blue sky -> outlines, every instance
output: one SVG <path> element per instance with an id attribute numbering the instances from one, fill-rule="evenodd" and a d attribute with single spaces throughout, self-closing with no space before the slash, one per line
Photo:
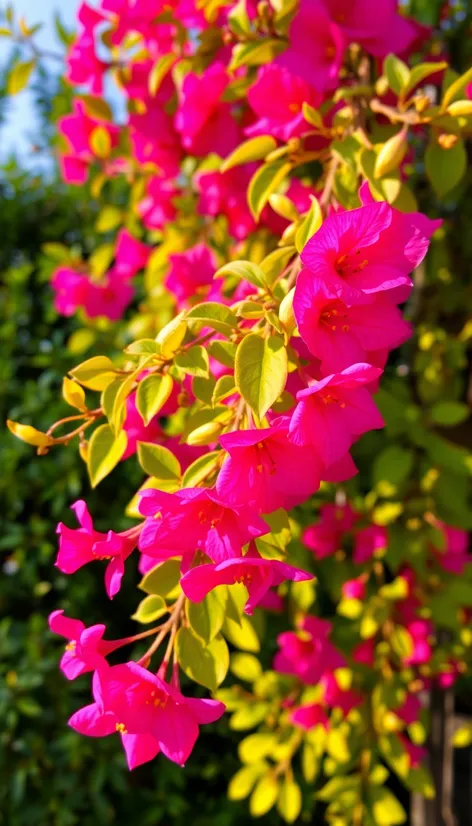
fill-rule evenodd
<path id="1" fill-rule="evenodd" d="M 14 9 L 16 19 L 23 15 L 29 25 L 41 22 L 44 27 L 35 35 L 35 40 L 43 49 L 58 50 L 63 48 L 56 40 L 54 25 L 54 12 L 59 12 L 63 22 L 68 29 L 74 26 L 75 16 L 79 4 L 79 0 L 12 0 L 11 4 Z M 7 124 L 2 130 L 0 145 L 0 160 L 4 160 L 12 151 L 16 151 L 23 161 L 27 163 L 30 153 L 31 138 L 34 134 L 35 125 L 31 115 L 31 97 L 27 89 L 10 101 Z M 0 38 L 0 64 L 4 64 L 7 59 L 11 45 L 6 38 Z M 0 8 L 5 8 L 4 0 L 0 0 Z"/>

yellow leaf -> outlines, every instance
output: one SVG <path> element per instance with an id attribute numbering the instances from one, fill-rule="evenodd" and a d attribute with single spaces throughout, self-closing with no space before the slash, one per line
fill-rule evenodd
<path id="1" fill-rule="evenodd" d="M 18 438 L 28 444 L 38 447 L 46 447 L 54 444 L 54 440 L 46 434 L 43 433 L 31 426 L 22 424 L 7 420 L 7 425 L 10 431 Z"/>
<path id="2" fill-rule="evenodd" d="M 85 403 L 85 393 L 82 387 L 77 382 L 65 377 L 63 380 L 62 392 L 64 400 L 71 406 L 83 411 L 87 411 L 87 407 Z"/>

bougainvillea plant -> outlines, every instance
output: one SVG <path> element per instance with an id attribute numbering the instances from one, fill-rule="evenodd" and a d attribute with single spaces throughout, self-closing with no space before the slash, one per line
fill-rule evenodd
<path id="1" fill-rule="evenodd" d="M 472 526 L 465 498 L 472 457 L 442 431 L 467 419 L 462 374 L 470 331 L 460 289 L 453 290 L 448 253 L 452 208 L 466 169 L 465 142 L 472 129 L 471 70 L 460 76 L 450 68 L 437 33 L 403 14 L 394 1 L 341 0 L 103 0 L 78 8 L 78 33 L 66 41 L 65 78 L 73 90 L 72 111 L 58 120 L 58 161 L 66 183 L 87 186 L 100 207 L 95 250 L 51 246 L 46 252 L 56 261 L 51 281 L 56 312 L 82 320 L 70 343 L 73 354 L 100 347 L 102 333 L 114 334 L 114 353 L 89 355 L 64 378 L 63 399 L 75 410 L 42 434 L 30 425 L 10 422 L 11 431 L 43 454 L 62 445 L 77 444 L 94 488 L 122 461 L 139 463 L 143 475 L 140 490 L 129 490 L 130 529 L 117 533 L 102 514 L 90 514 L 83 500 L 71 504 L 75 517 L 58 527 L 57 568 L 68 576 L 92 562 L 103 568 L 107 595 L 119 601 L 122 577 L 135 577 L 143 594 L 132 620 L 150 627 L 113 641 L 102 624 L 91 627 L 57 609 L 50 617 L 50 628 L 68 641 L 60 666 L 68 680 L 86 674 L 91 683 L 91 702 L 68 721 L 81 735 L 120 737 L 130 769 L 161 755 L 184 766 L 203 726 L 229 711 L 233 730 L 254 730 L 240 744 L 241 769 L 230 782 L 230 798 L 249 797 L 252 816 L 263 815 L 274 806 L 289 824 L 316 798 L 333 826 L 387 826 L 404 822 L 407 814 L 388 784 L 391 773 L 408 789 L 430 798 L 435 792 L 425 760 L 429 716 L 424 700 L 431 688 L 450 688 L 471 663 L 472 576 L 466 531 Z M 42 57 L 34 42 L 35 30 L 9 16 L 6 32 L 32 53 L 10 73 L 10 92 L 20 91 Z M 274 616 L 284 630 L 272 644 L 263 619 Z M 455 316 L 450 331 L 440 331 L 443 312 Z M 220 688 L 230 668 L 240 684 Z M 425 288 L 434 296 L 425 311 Z"/>

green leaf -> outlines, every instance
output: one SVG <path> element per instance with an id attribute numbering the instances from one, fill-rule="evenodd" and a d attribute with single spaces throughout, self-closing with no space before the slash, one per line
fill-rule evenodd
<path id="1" fill-rule="evenodd" d="M 145 425 L 148 425 L 151 420 L 157 415 L 169 398 L 172 392 L 173 386 L 173 381 L 169 374 L 163 375 L 151 375 L 142 380 L 138 386 L 136 397 L 136 407 Z"/>
<path id="2" fill-rule="evenodd" d="M 269 196 L 269 203 L 271 207 L 276 213 L 290 222 L 297 221 L 300 217 L 299 213 L 292 200 L 285 195 L 275 193 Z"/>
<path id="3" fill-rule="evenodd" d="M 278 187 L 290 173 L 293 164 L 282 159 L 265 164 L 259 168 L 253 176 L 249 184 L 248 191 L 248 203 L 251 213 L 257 222 L 260 215 L 270 196 Z"/>
<path id="4" fill-rule="evenodd" d="M 248 764 L 253 764 L 257 763 L 266 756 L 271 754 L 277 743 L 277 738 L 275 734 L 270 732 L 260 732 L 248 736 L 241 741 L 238 748 L 238 753 L 242 762 Z"/>
<path id="5" fill-rule="evenodd" d="M 383 73 L 387 78 L 390 88 L 399 96 L 408 86 L 410 79 L 410 71 L 407 65 L 401 60 L 393 54 L 389 54 L 385 59 L 383 65 Z"/>
<path id="6" fill-rule="evenodd" d="M 444 149 L 435 141 L 430 142 L 426 150 L 425 157 L 425 165 L 427 175 L 436 193 L 440 198 L 444 196 L 458 184 L 465 174 L 467 166 L 467 155 L 463 140 L 459 138 L 456 143 L 450 148 Z"/>
<path id="7" fill-rule="evenodd" d="M 235 314 L 226 306 L 215 302 L 204 302 L 191 309 L 187 315 L 188 321 L 198 321 L 203 326 L 208 326 L 225 335 L 230 335 L 238 325 L 238 320 Z"/>
<path id="8" fill-rule="evenodd" d="M 115 380 L 116 375 L 112 361 L 108 358 L 104 356 L 97 356 L 87 360 L 69 372 L 79 383 L 90 389 L 100 391 L 105 389 L 111 382 Z"/>
<path id="9" fill-rule="evenodd" d="M 320 205 L 318 199 L 314 196 L 310 196 L 312 203 L 309 211 L 302 221 L 296 232 L 295 239 L 295 245 L 298 252 L 301 253 L 308 241 L 318 230 L 321 227 L 323 218 Z"/>
<path id="10" fill-rule="evenodd" d="M 30 445 L 42 448 L 53 445 L 53 438 L 31 426 L 18 423 L 11 420 L 7 420 L 7 426 L 11 433 L 21 440 Z"/>
<path id="11" fill-rule="evenodd" d="M 264 272 L 260 266 L 249 261 L 237 260 L 226 264 L 216 272 L 215 277 L 219 278 L 227 276 L 235 276 L 250 283 L 259 288 L 265 288 L 266 284 L 266 280 Z"/>
<path id="12" fill-rule="evenodd" d="M 437 403 L 431 408 L 430 415 L 433 422 L 442 426 L 452 426 L 457 425 L 466 420 L 470 414 L 470 410 L 467 404 L 454 401 L 445 401 Z"/>
<path id="13" fill-rule="evenodd" d="M 229 67 L 229 71 L 233 72 L 238 68 L 242 66 L 248 66 L 261 65 L 272 62 L 275 56 L 279 54 L 284 49 L 285 45 L 282 40 L 271 39 L 265 38 L 265 39 L 243 43 L 239 43 L 233 48 L 232 57 Z"/>
<path id="14" fill-rule="evenodd" d="M 125 452 L 127 445 L 127 436 L 123 430 L 117 438 L 108 424 L 105 424 L 98 427 L 94 432 L 88 445 L 87 464 L 91 484 L 94 489 L 117 465 Z"/>
<path id="15" fill-rule="evenodd" d="M 372 474 L 374 485 L 379 488 L 386 483 L 394 486 L 393 494 L 397 487 L 407 480 L 412 470 L 414 461 L 414 455 L 412 450 L 408 450 L 396 445 L 391 445 L 384 449 L 375 457 L 374 461 Z"/>
<path id="16" fill-rule="evenodd" d="M 385 526 L 390 524 L 396 520 L 400 516 L 404 509 L 404 505 L 399 502 L 385 502 L 375 507 L 372 513 L 372 520 L 376 525 Z"/>
<path id="17" fill-rule="evenodd" d="M 410 93 L 413 89 L 428 77 L 447 68 L 448 64 L 445 62 L 424 62 L 426 63 L 421 63 L 413 67 L 410 71 L 410 76 L 408 82 L 403 90 L 403 95 L 404 97 Z"/>
<path id="18" fill-rule="evenodd" d="M 251 796 L 249 805 L 250 813 L 253 817 L 260 817 L 266 814 L 274 805 L 277 799 L 279 792 L 279 784 L 273 774 L 268 774 L 259 780 Z"/>
<path id="19" fill-rule="evenodd" d="M 194 376 L 200 376 L 206 378 L 209 376 L 209 360 L 207 351 L 204 347 L 197 345 L 176 356 L 174 360 L 175 365 L 187 374 Z"/>
<path id="20" fill-rule="evenodd" d="M 178 590 L 181 575 L 180 570 L 180 560 L 176 559 L 170 559 L 156 566 L 143 577 L 138 587 L 148 594 L 163 597 L 173 598 Z"/>
<path id="21" fill-rule="evenodd" d="M 265 721 L 270 710 L 270 705 L 266 702 L 252 702 L 240 708 L 230 717 L 229 726 L 232 730 L 239 731 L 243 731 L 254 727 Z"/>
<path id="22" fill-rule="evenodd" d="M 97 126 L 92 131 L 89 138 L 89 144 L 91 149 L 96 156 L 101 159 L 105 159 L 109 157 L 112 147 L 112 143 L 109 130 L 103 126 Z"/>
<path id="23" fill-rule="evenodd" d="M 113 113 L 107 102 L 101 98 L 91 95 L 81 95 L 80 99 L 84 102 L 87 113 L 88 114 L 95 118 L 107 121 L 113 121 Z M 120 214 L 120 220 L 112 226 L 108 229 L 112 229 L 119 225 L 123 213 L 115 207 L 104 207 L 105 211 L 106 209 L 117 210 Z"/>
<path id="24" fill-rule="evenodd" d="M 229 665 L 229 653 L 226 641 L 219 635 L 206 646 L 189 628 L 180 628 L 177 634 L 175 648 L 178 662 L 185 674 L 194 681 L 206 687 L 211 691 L 215 691 L 223 681 L 227 673 Z"/>
<path id="25" fill-rule="evenodd" d="M 217 361 L 227 367 L 234 368 L 235 357 L 236 353 L 236 346 L 233 342 L 216 340 L 209 343 L 208 348 L 209 354 Z"/>
<path id="26" fill-rule="evenodd" d="M 279 278 L 291 259 L 293 258 L 296 252 L 295 248 L 291 245 L 286 247 L 282 247 L 274 250 L 261 261 L 260 266 L 265 276 L 265 283 L 270 286 Z"/>
<path id="27" fill-rule="evenodd" d="M 231 672 L 238 678 L 251 683 L 258 679 L 262 673 L 262 667 L 259 660 L 254 656 L 248 653 L 238 653 L 231 654 L 230 668 Z"/>
<path id="28" fill-rule="evenodd" d="M 62 394 L 65 401 L 71 406 L 83 411 L 87 409 L 85 401 L 85 393 L 82 387 L 76 382 L 64 376 L 62 388 Z"/>
<path id="29" fill-rule="evenodd" d="M 227 590 L 224 586 L 220 586 L 209 592 L 202 602 L 196 603 L 186 601 L 186 614 L 191 630 L 206 644 L 212 641 L 220 631 L 224 623 L 227 600 Z"/>
<path id="30" fill-rule="evenodd" d="M 221 376 L 216 383 L 211 400 L 212 406 L 215 406 L 228 397 L 232 395 L 236 392 L 234 377 L 229 375 Z"/>
<path id="31" fill-rule="evenodd" d="M 471 68 L 453 82 L 447 89 L 443 97 L 441 108 L 443 112 L 462 92 L 467 85 L 472 82 L 472 68 Z"/>
<path id="32" fill-rule="evenodd" d="M 131 355 L 149 355 L 153 354 L 157 355 L 161 353 L 161 348 L 155 339 L 142 339 L 134 342 L 125 349 L 125 353 Z"/>
<path id="33" fill-rule="evenodd" d="M 257 136 L 246 141 L 240 145 L 226 158 L 221 167 L 221 172 L 225 172 L 234 167 L 251 162 L 263 159 L 277 147 L 277 142 L 272 136 Z"/>
<path id="34" fill-rule="evenodd" d="M 302 796 L 300 788 L 297 783 L 292 780 L 285 779 L 280 789 L 277 801 L 277 809 L 282 818 L 288 823 L 294 823 L 297 819 L 300 813 L 302 806 Z"/>
<path id="35" fill-rule="evenodd" d="M 267 765 L 262 762 L 242 767 L 232 778 L 228 787 L 228 798 L 235 801 L 242 800 L 249 796 L 258 778 L 265 772 Z"/>
<path id="36" fill-rule="evenodd" d="M 287 353 L 282 339 L 276 336 L 271 336 L 265 340 L 259 335 L 250 333 L 246 336 L 239 345 L 236 356 L 235 369 L 235 377 L 237 388 L 259 419 L 263 417 L 283 391 L 287 380 L 288 364 Z"/>
<path id="37" fill-rule="evenodd" d="M 131 617 L 131 619 L 143 624 L 154 622 L 162 616 L 168 611 L 165 601 L 161 596 L 155 595 L 148 595 L 140 602 L 135 613 Z"/>
<path id="38" fill-rule="evenodd" d="M 181 476 L 181 469 L 180 464 L 177 459 L 171 451 L 163 446 L 152 443 L 138 442 L 137 444 L 138 460 L 141 466 L 146 473 L 158 479 L 169 480 L 179 480 Z"/>
<path id="39" fill-rule="evenodd" d="M 303 102 L 302 107 L 302 112 L 305 120 L 310 124 L 320 129 L 324 128 L 323 127 L 323 120 L 321 114 L 309 104 L 307 102 Z"/>
<path id="40" fill-rule="evenodd" d="M 217 470 L 220 463 L 221 451 L 217 450 L 202 455 L 190 465 L 185 472 L 182 481 L 182 487 L 184 488 L 201 486 L 203 482 L 207 482 Z"/>
<path id="41" fill-rule="evenodd" d="M 251 34 L 251 22 L 248 13 L 246 0 L 238 0 L 227 15 L 228 24 L 232 32 L 238 35 L 242 36 Z"/>
<path id="42" fill-rule="evenodd" d="M 163 81 L 166 76 L 178 59 L 172 52 L 161 56 L 154 64 L 148 76 L 148 88 L 151 98 L 156 96 Z"/>
<path id="43" fill-rule="evenodd" d="M 256 653 L 260 650 L 260 642 L 258 636 L 254 627 L 251 623 L 247 616 L 243 615 L 240 620 L 240 625 L 227 617 L 224 623 L 222 630 L 224 635 L 233 645 L 241 650 Z M 228 589 L 231 593 L 232 588 Z"/>
<path id="44" fill-rule="evenodd" d="M 24 62 L 20 62 L 15 65 L 9 73 L 7 79 L 7 91 L 8 95 L 13 96 L 22 91 L 27 85 L 31 75 L 36 65 L 36 59 Z"/>
<path id="45" fill-rule="evenodd" d="M 98 232 L 105 233 L 118 227 L 121 223 L 123 219 L 123 211 L 117 207 L 109 205 L 102 208 L 98 216 L 95 227 Z"/>
<path id="46" fill-rule="evenodd" d="M 412 655 L 414 648 L 413 640 L 410 633 L 404 626 L 396 625 L 393 629 L 390 635 L 389 640 L 392 649 L 400 659 L 405 660 Z"/>

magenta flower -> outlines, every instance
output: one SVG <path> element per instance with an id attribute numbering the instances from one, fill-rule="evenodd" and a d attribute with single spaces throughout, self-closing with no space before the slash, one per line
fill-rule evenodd
<path id="1" fill-rule="evenodd" d="M 71 45 L 67 57 L 67 67 L 66 78 L 71 84 L 86 85 L 93 95 L 101 95 L 103 91 L 103 75 L 109 66 L 97 57 L 95 39 L 95 28 L 105 20 L 102 14 L 91 7 L 86 3 L 82 3 L 77 14 L 78 20 L 82 25 L 83 29 Z"/>
<path id="2" fill-rule="evenodd" d="M 469 537 L 466 531 L 456 528 L 451 527 L 436 519 L 435 526 L 443 534 L 444 540 L 444 549 L 431 548 L 440 566 L 446 571 L 453 574 L 462 574 L 467 564 L 472 561 L 469 552 Z"/>
<path id="3" fill-rule="evenodd" d="M 328 295 L 350 305 L 371 302 L 375 293 L 384 292 L 397 303 L 405 299 L 413 286 L 409 275 L 426 255 L 431 235 L 440 225 L 441 221 L 432 221 L 418 213 L 401 213 L 385 202 L 376 202 L 353 210 L 330 215 L 315 235 L 308 241 L 301 255 L 302 261 L 314 280 L 323 282 Z M 301 291 L 308 288 L 309 276 L 305 275 L 301 282 Z M 299 307 L 303 300 L 299 296 L 297 303 Z"/>
<path id="4" fill-rule="evenodd" d="M 217 268 L 217 263 L 213 252 L 203 241 L 182 253 L 176 253 L 169 256 L 171 267 L 165 282 L 166 287 L 176 296 L 179 307 L 186 306 L 191 298 L 200 297 L 206 293 L 213 280 L 214 274 Z"/>
<path id="5" fill-rule="evenodd" d="M 89 318 L 106 317 L 112 321 L 117 321 L 121 319 L 126 309 L 134 297 L 134 290 L 113 267 L 99 282 L 89 280 L 86 294 L 83 306 L 86 313 Z"/>
<path id="6" fill-rule="evenodd" d="M 334 86 L 338 77 L 342 62 L 346 43 L 344 36 L 340 28 L 330 17 L 322 3 L 311 0 L 301 0 L 298 11 L 289 29 L 289 48 L 276 59 L 276 63 L 287 68 L 295 75 L 299 76 L 322 93 Z"/>
<path id="7" fill-rule="evenodd" d="M 213 490 L 194 488 L 180 490 L 173 494 L 150 489 L 141 492 L 141 499 L 139 507 L 141 514 L 147 517 L 139 541 L 139 549 L 147 555 L 152 556 L 157 560 L 188 555 L 193 556 L 197 550 L 202 551 L 217 564 L 234 557 L 241 557 L 242 547 L 251 540 L 269 532 L 269 526 L 250 508 L 245 505 L 233 506 Z"/>
<path id="8" fill-rule="evenodd" d="M 344 716 L 348 715 L 352 709 L 357 707 L 362 704 L 363 699 L 361 695 L 352 689 L 341 689 L 334 673 L 325 673 L 322 677 L 320 681 L 323 691 L 323 702 L 328 706 L 332 708 L 340 708 Z"/>
<path id="9" fill-rule="evenodd" d="M 366 591 L 365 582 L 364 577 L 360 577 L 344 582 L 341 589 L 343 598 L 346 599 L 364 600 Z"/>
<path id="10" fill-rule="evenodd" d="M 379 369 L 367 364 L 355 364 L 339 373 L 328 376 L 297 394 L 298 404 L 291 418 L 289 434 L 292 441 L 297 445 L 315 447 L 327 466 L 343 458 L 353 443 L 362 434 L 372 429 L 383 428 L 384 422 L 368 390 L 363 386 L 375 380 L 383 372 Z"/>
<path id="11" fill-rule="evenodd" d="M 248 92 L 248 102 L 258 119 L 254 124 L 245 129 L 247 136 L 265 135 L 269 134 L 276 138 L 285 141 L 310 129 L 303 116 L 302 107 L 304 101 L 317 108 L 321 101 L 321 96 L 301 78 L 293 74 L 287 69 L 276 64 L 269 64 L 260 68 L 257 80 Z"/>
<path id="12" fill-rule="evenodd" d="M 355 536 L 354 543 L 353 560 L 355 564 L 362 564 L 370 559 L 375 555 L 377 551 L 383 550 L 387 548 L 388 540 L 388 533 L 385 527 L 375 525 L 371 525 L 358 531 Z"/>
<path id="13" fill-rule="evenodd" d="M 80 525 L 80 529 L 72 529 L 60 522 L 57 528 L 59 536 L 59 550 L 55 565 L 65 574 L 73 574 L 87 563 L 99 560 L 109 560 L 105 575 L 105 583 L 108 596 L 112 599 L 120 589 L 122 577 L 124 573 L 124 563 L 135 547 L 135 540 L 126 533 L 115 533 L 111 530 L 106 534 L 94 530 L 92 520 L 84 500 L 79 500 L 71 506 Z"/>
<path id="14" fill-rule="evenodd" d="M 97 126 L 107 131 L 110 139 L 111 149 L 117 148 L 120 128 L 103 120 L 99 120 L 88 115 L 84 102 L 76 98 L 73 103 L 73 112 L 59 119 L 58 124 L 59 130 L 66 139 L 70 149 L 60 157 L 62 170 L 65 181 L 72 184 L 80 184 L 85 182 L 87 178 L 89 165 L 94 161 L 96 157 L 92 147 L 91 137 Z"/>
<path id="15" fill-rule="evenodd" d="M 249 551 L 244 557 L 228 559 L 216 565 L 206 564 L 192 568 L 185 573 L 181 580 L 181 587 L 188 598 L 193 602 L 201 602 L 209 592 L 220 585 L 244 584 L 248 591 L 249 597 L 245 605 L 245 612 L 250 615 L 271 587 L 276 587 L 286 580 L 298 582 L 313 579 L 313 575 L 282 562 L 272 559 L 264 559 L 255 551 Z"/>
<path id="16" fill-rule="evenodd" d="M 82 274 L 68 267 L 59 267 L 53 274 L 51 281 L 51 285 L 55 294 L 54 301 L 54 305 L 57 312 L 64 316 L 71 316 L 76 312 L 79 307 L 83 307 L 87 298 L 88 289 L 89 283 L 87 278 Z"/>
<path id="17" fill-rule="evenodd" d="M 240 129 L 232 116 L 230 104 L 221 102 L 222 96 L 231 80 L 223 63 L 214 63 L 199 76 L 194 73 L 187 73 L 182 84 L 179 107 L 175 116 L 175 128 L 181 135 L 183 147 L 191 154 L 202 157 L 212 152 L 224 157 L 236 147 L 240 139 Z"/>
<path id="18" fill-rule="evenodd" d="M 342 545 L 344 535 L 352 530 L 359 516 L 352 508 L 348 502 L 343 506 L 332 504 L 327 504 L 320 507 L 320 519 L 318 523 L 305 529 L 302 538 L 303 543 L 313 552 L 318 561 L 335 553 Z"/>
<path id="19" fill-rule="evenodd" d="M 274 659 L 273 669 L 280 673 L 296 675 L 304 684 L 317 684 L 325 673 L 329 673 L 345 665 L 344 657 L 338 652 L 329 639 L 332 628 L 331 622 L 312 616 L 306 616 L 297 632 L 285 632 L 279 635 L 277 639 L 280 649 Z"/>
<path id="20" fill-rule="evenodd" d="M 130 662 L 126 664 L 105 668 L 95 672 L 93 683 L 94 703 L 79 710 L 69 719 L 69 725 L 81 734 L 98 737 L 118 732 L 121 736 L 129 768 L 132 769 L 152 759 L 160 752 L 174 762 L 183 766 L 190 755 L 199 734 L 199 725 L 214 722 L 221 717 L 225 709 L 223 703 L 209 699 L 196 699 L 184 697 L 180 692 L 136 663 Z"/>
<path id="21" fill-rule="evenodd" d="M 148 181 L 146 185 L 146 194 L 137 206 L 138 211 L 144 225 L 148 229 L 161 229 L 167 223 L 173 221 L 177 213 L 174 203 L 174 199 L 178 196 L 179 192 L 171 183 L 158 176 L 153 176 Z"/>
<path id="22" fill-rule="evenodd" d="M 371 363 L 370 353 L 383 349 L 390 350 L 399 346 L 412 335 L 412 327 L 403 318 L 400 310 L 379 293 L 372 303 L 347 306 L 343 301 L 329 296 L 329 290 L 325 282 L 308 269 L 304 269 L 298 277 L 293 306 L 300 334 L 314 356 L 321 360 L 321 369 L 324 374 L 337 372 L 355 363 L 364 362 Z"/>
<path id="23" fill-rule="evenodd" d="M 397 54 L 404 52 L 411 44 L 416 36 L 415 26 L 397 12 L 397 0 L 382 0 L 375 6 L 375 14 L 372 13 L 372 0 L 322 0 L 325 7 L 331 19 L 340 27 L 348 41 L 359 43 L 371 54 L 378 56 L 383 56 L 393 51 Z"/>
<path id="24" fill-rule="evenodd" d="M 228 229 L 231 235 L 238 240 L 243 240 L 254 230 L 256 225 L 248 207 L 246 194 L 249 181 L 253 172 L 252 165 L 235 168 L 224 173 L 218 172 L 210 172 L 197 175 L 197 185 L 200 195 L 198 205 L 198 211 L 201 215 L 216 216 L 221 214 L 226 216 L 228 220 Z"/>
<path id="25" fill-rule="evenodd" d="M 100 668 L 105 662 L 104 656 L 107 652 L 106 647 L 102 640 L 103 635 L 106 629 L 104 624 L 95 625 L 88 628 L 79 620 L 72 619 L 65 616 L 63 610 L 56 610 L 49 615 L 49 627 L 52 632 L 64 637 L 69 641 L 60 662 L 60 667 L 67 679 L 72 680 L 84 673 Z"/>
<path id="26" fill-rule="evenodd" d="M 316 492 L 319 487 L 322 468 L 317 451 L 308 447 L 301 448 L 288 440 L 288 423 L 283 420 L 276 420 L 270 428 L 229 433 L 220 437 L 220 443 L 229 454 L 225 460 L 217 480 L 216 487 L 219 495 L 230 504 L 241 502 L 252 505 L 260 512 L 269 513 L 281 507 L 288 509 L 294 507 Z M 302 466 L 304 473 L 299 473 Z"/>
<path id="27" fill-rule="evenodd" d="M 129 132 L 132 150 L 136 161 L 141 164 L 155 164 L 166 178 L 170 178 L 178 174 L 182 155 L 179 137 L 174 128 L 172 118 L 167 113 L 164 108 L 166 102 L 161 95 L 148 101 L 145 113 L 132 113 L 129 117 Z"/>
<path id="28" fill-rule="evenodd" d="M 325 710 L 321 704 L 314 703 L 301 706 L 293 711 L 291 715 L 291 721 L 297 726 L 307 731 L 319 725 L 321 725 L 327 730 L 329 726 L 329 721 Z"/>
<path id="29" fill-rule="evenodd" d="M 114 271 L 121 277 L 126 279 L 134 277 L 140 270 L 144 269 L 152 251 L 152 248 L 136 239 L 125 229 L 121 229 L 116 239 L 115 260 Z"/>

